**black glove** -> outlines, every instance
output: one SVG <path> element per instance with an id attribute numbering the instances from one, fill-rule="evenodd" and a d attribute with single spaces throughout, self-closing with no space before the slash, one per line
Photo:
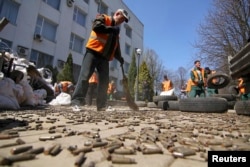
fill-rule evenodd
<path id="1" fill-rule="evenodd" d="M 203 86 L 204 84 L 204 82 L 202 81 L 198 81 L 198 86 Z"/>
<path id="2" fill-rule="evenodd" d="M 121 57 L 119 59 L 120 64 L 123 65 L 124 63 L 124 59 L 125 58 Z"/>
<path id="3" fill-rule="evenodd" d="M 114 26 L 113 29 L 113 33 L 116 35 L 118 35 L 120 31 L 120 27 L 116 26 Z"/>

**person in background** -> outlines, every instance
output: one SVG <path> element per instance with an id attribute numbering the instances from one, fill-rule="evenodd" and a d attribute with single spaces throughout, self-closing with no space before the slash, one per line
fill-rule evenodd
<path id="1" fill-rule="evenodd" d="M 162 87 L 161 85 L 162 89 L 162 91 L 168 91 L 172 89 L 173 89 L 173 84 L 171 80 L 169 79 L 168 79 L 167 75 L 164 75 L 164 79 L 162 83 L 161 82 Z"/>
<path id="2" fill-rule="evenodd" d="M 97 73 L 95 70 L 89 80 L 89 85 L 87 93 L 86 101 L 86 105 L 89 106 L 93 105 L 92 104 L 92 101 L 93 97 L 96 97 L 96 91 L 98 83 L 98 78 Z"/>
<path id="3" fill-rule="evenodd" d="M 206 96 L 209 97 L 213 94 L 218 94 L 218 89 L 210 88 L 212 87 L 207 86 L 206 91 Z M 209 75 L 215 74 L 217 72 L 214 70 L 210 70 L 210 68 L 209 67 L 205 67 L 205 74 L 206 72 L 208 78 Z M 212 81 L 212 83 L 216 85 L 217 81 L 217 78 L 214 78 Z"/>
<path id="4" fill-rule="evenodd" d="M 105 14 L 98 14 L 96 18 L 93 21 L 92 30 L 90 36 L 86 45 L 86 51 L 83 59 L 79 76 L 74 93 L 73 92 L 72 98 L 71 105 L 75 106 L 76 105 L 84 105 L 85 103 L 86 94 L 88 89 L 88 81 L 94 71 L 97 70 L 98 74 L 98 81 L 99 79 L 97 90 L 97 98 L 96 103 L 97 111 L 106 111 L 107 107 L 106 105 L 107 97 L 107 91 L 109 80 L 109 62 L 115 58 L 119 61 L 122 66 L 124 64 L 124 60 L 121 54 L 119 39 L 120 25 L 124 22 L 128 22 L 129 18 L 127 10 L 122 9 L 118 9 L 113 16 L 109 16 Z"/>
<path id="5" fill-rule="evenodd" d="M 60 81 L 59 83 L 55 84 L 54 88 L 55 90 L 55 95 L 57 95 L 61 93 L 62 92 L 67 93 L 71 95 L 74 90 L 74 84 L 70 81 Z"/>
<path id="6" fill-rule="evenodd" d="M 112 81 L 108 84 L 107 95 L 109 100 L 114 100 L 114 94 L 116 90 L 116 88 L 115 84 L 113 80 L 110 80 Z"/>
<path id="7" fill-rule="evenodd" d="M 247 84 L 244 79 L 246 78 L 242 78 L 242 77 L 238 79 L 238 86 L 236 87 L 239 91 L 239 95 L 240 93 L 241 100 L 249 100 L 250 98 L 250 93 L 247 93 L 246 88 L 249 87 L 250 87 L 250 85 L 247 85 Z"/>
<path id="8" fill-rule="evenodd" d="M 182 98 L 186 98 L 187 97 L 187 93 L 186 89 L 187 87 L 187 83 L 185 83 L 185 84 L 181 86 L 181 88 L 180 93 L 181 91 L 180 97 Z"/>
<path id="9" fill-rule="evenodd" d="M 204 69 L 202 67 L 201 69 L 201 64 L 199 60 L 196 60 L 194 63 L 195 67 L 191 70 L 190 74 L 191 78 L 190 76 L 192 82 L 191 83 L 191 90 L 189 94 L 189 97 L 193 98 L 197 96 L 201 97 L 205 97 L 205 88 L 207 85 L 207 74 L 206 74 Z"/>

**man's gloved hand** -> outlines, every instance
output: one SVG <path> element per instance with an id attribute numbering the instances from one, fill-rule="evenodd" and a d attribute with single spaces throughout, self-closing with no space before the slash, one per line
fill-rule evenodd
<path id="1" fill-rule="evenodd" d="M 125 58 L 121 57 L 119 59 L 120 64 L 123 65 L 124 63 L 124 59 Z"/>
<path id="2" fill-rule="evenodd" d="M 204 82 L 202 81 L 198 81 L 198 86 L 203 86 L 204 84 Z"/>
<path id="3" fill-rule="evenodd" d="M 113 29 L 113 33 L 116 35 L 118 35 L 120 31 L 120 27 L 116 26 L 114 26 Z"/>

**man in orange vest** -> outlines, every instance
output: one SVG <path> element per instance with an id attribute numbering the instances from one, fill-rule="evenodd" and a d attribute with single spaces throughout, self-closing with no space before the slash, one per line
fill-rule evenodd
<path id="1" fill-rule="evenodd" d="M 127 10 L 122 9 L 118 9 L 112 17 L 105 14 L 98 14 L 93 22 L 92 29 L 90 36 L 86 45 L 86 52 L 83 59 L 79 76 L 76 88 L 73 94 L 71 104 L 74 105 L 81 105 L 85 103 L 84 101 L 85 99 L 88 87 L 88 81 L 95 69 L 97 70 L 100 82 L 98 83 L 97 94 L 97 102 L 96 100 L 97 111 L 106 111 L 107 92 L 109 80 L 109 61 L 113 60 L 115 57 L 120 63 L 122 65 L 124 64 L 124 60 L 121 54 L 119 42 L 119 34 L 120 30 L 119 26 L 124 22 L 128 22 L 129 18 Z"/>
<path id="2" fill-rule="evenodd" d="M 194 97 L 198 96 L 201 97 L 205 97 L 205 88 L 207 84 L 207 74 L 206 74 L 204 69 L 202 67 L 201 69 L 201 64 L 199 60 L 196 60 L 194 63 L 195 67 L 193 69 L 190 73 L 191 79 L 192 80 L 191 85 L 191 90 L 189 94 L 189 97 Z"/>
<path id="3" fill-rule="evenodd" d="M 187 84 L 186 82 L 187 87 L 186 85 L 186 92 L 188 98 L 191 90 L 192 83 L 192 79 L 188 79 Z"/>
<path id="4" fill-rule="evenodd" d="M 236 87 L 239 91 L 240 97 L 241 95 L 241 100 L 249 100 L 250 98 L 250 93 L 246 91 L 250 91 L 246 89 L 248 88 L 249 90 L 250 85 L 249 81 L 247 84 L 246 80 L 248 79 L 242 77 L 238 79 L 238 86 Z"/>
<path id="5" fill-rule="evenodd" d="M 74 86 L 72 82 L 70 81 L 60 81 L 59 83 L 55 85 L 55 94 L 57 95 L 61 93 L 62 92 L 66 93 L 71 94 L 74 89 Z"/>
<path id="6" fill-rule="evenodd" d="M 89 85 L 86 98 L 86 103 L 89 107 L 90 106 L 92 105 L 92 101 L 93 97 L 96 97 L 96 90 L 98 82 L 98 78 L 97 73 L 95 70 L 89 80 Z"/>
<path id="7" fill-rule="evenodd" d="M 109 100 L 113 100 L 114 99 L 114 95 L 116 88 L 115 84 L 113 80 L 112 79 L 108 86 L 107 92 L 108 98 Z"/>
<path id="8" fill-rule="evenodd" d="M 167 75 L 164 75 L 164 81 L 162 83 L 162 91 L 168 91 L 172 89 L 173 89 L 173 84 L 171 80 L 169 79 L 168 79 Z"/>

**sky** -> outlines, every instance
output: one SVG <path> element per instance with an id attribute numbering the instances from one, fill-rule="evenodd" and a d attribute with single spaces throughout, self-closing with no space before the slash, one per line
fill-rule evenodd
<path id="1" fill-rule="evenodd" d="M 165 69 L 173 71 L 177 70 L 179 67 L 183 67 L 189 69 L 193 67 L 193 61 L 197 52 L 197 50 L 192 46 L 199 38 L 197 31 L 198 27 L 204 20 L 212 6 L 212 0 L 122 0 L 127 6 L 137 17 L 144 25 L 144 49 L 151 49 L 155 51 L 159 58 L 163 63 Z"/>

